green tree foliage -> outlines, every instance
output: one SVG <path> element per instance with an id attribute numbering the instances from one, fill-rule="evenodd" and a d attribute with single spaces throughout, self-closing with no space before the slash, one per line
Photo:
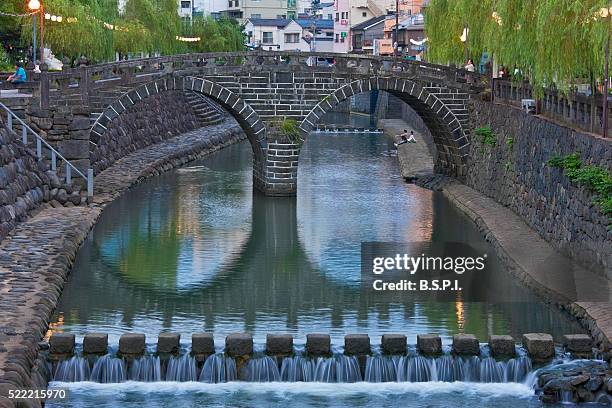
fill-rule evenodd
<path id="1" fill-rule="evenodd" d="M 43 0 L 45 12 L 64 17 L 62 22 L 45 21 L 45 45 L 51 48 L 55 55 L 61 58 L 65 56 L 76 59 L 83 55 L 93 62 L 113 60 L 116 52 L 124 55 L 130 53 L 158 54 L 165 55 L 189 52 L 234 51 L 243 49 L 243 37 L 240 26 L 234 21 L 226 20 L 216 21 L 209 18 L 196 18 L 191 22 L 182 22 L 178 14 L 176 0 L 128 0 L 121 16 L 118 10 L 118 0 Z M 9 35 L 13 35 L 25 48 L 31 44 L 32 32 L 32 18 L 0 17 L 0 38 L 4 39 Z M 2 0 L 0 4 L 0 11 L 15 13 L 25 13 L 27 0 Z M 200 37 L 202 41 L 189 43 L 176 40 L 180 36 L 189 37 Z"/>
<path id="2" fill-rule="evenodd" d="M 470 55 L 475 61 L 479 60 L 483 50 L 492 51 L 498 63 L 522 71 L 538 89 L 554 83 L 561 89 L 569 89 L 573 84 L 593 78 L 603 78 L 605 44 L 609 31 L 612 17 L 599 15 L 599 9 L 611 6 L 607 0 L 544 0 L 535 2 L 528 0 L 432 0 L 426 12 L 426 29 L 430 47 L 429 56 L 433 62 L 464 64 L 463 45 L 459 39 L 465 23 L 470 29 L 468 43 Z"/>
<path id="3" fill-rule="evenodd" d="M 209 17 L 207 18 L 198 17 L 193 20 L 193 25 L 191 28 L 191 35 L 195 37 L 200 37 L 203 41 L 191 43 L 190 50 L 196 52 L 209 52 L 236 51 L 244 49 L 244 41 L 242 31 L 239 25 L 233 20 L 225 20 L 216 21 Z"/>

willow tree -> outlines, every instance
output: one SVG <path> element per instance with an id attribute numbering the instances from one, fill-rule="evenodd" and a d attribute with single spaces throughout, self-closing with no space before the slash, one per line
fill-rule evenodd
<path id="1" fill-rule="evenodd" d="M 49 48 L 59 57 L 65 56 L 76 59 L 82 55 L 93 61 L 102 61 L 113 57 L 112 46 L 112 40 L 111 33 L 104 27 L 102 22 L 98 19 L 90 6 L 69 0 L 45 0 L 45 12 L 62 17 L 62 22 L 44 20 L 44 39 L 45 47 Z M 29 40 L 32 35 L 32 20 L 27 20 L 22 26 L 22 37 L 24 42 Z"/>
<path id="2" fill-rule="evenodd" d="M 192 36 L 201 38 L 201 40 L 190 44 L 190 50 L 196 52 L 212 52 L 235 51 L 244 49 L 244 42 L 241 27 L 235 22 L 227 19 L 215 20 L 209 17 L 196 17 L 193 21 L 190 31 Z"/>
<path id="3" fill-rule="evenodd" d="M 138 21 L 148 29 L 151 34 L 151 41 L 154 47 L 154 51 L 163 54 L 173 54 L 184 50 L 184 46 L 176 40 L 176 36 L 180 36 L 180 21 L 175 0 L 128 0 L 126 4 L 125 13 L 125 18 L 129 21 Z"/>
<path id="4" fill-rule="evenodd" d="M 115 22 L 113 33 L 113 49 L 121 54 L 144 52 L 151 52 L 155 50 L 152 38 L 152 34 L 149 29 L 144 26 L 139 20 L 132 20 L 120 19 Z"/>
<path id="5" fill-rule="evenodd" d="M 426 13 L 426 29 L 430 47 L 429 56 L 432 61 L 443 63 L 459 63 L 463 61 L 463 46 L 458 38 L 465 24 L 469 27 L 468 45 L 472 57 L 478 58 L 483 49 L 493 52 L 498 63 L 520 71 L 529 77 L 537 92 L 554 83 L 562 89 L 567 89 L 576 82 L 588 82 L 589 78 L 603 78 L 604 49 L 609 31 L 611 17 L 598 16 L 599 8 L 609 7 L 607 0 L 543 0 L 536 2 L 528 0 L 432 0 Z"/>

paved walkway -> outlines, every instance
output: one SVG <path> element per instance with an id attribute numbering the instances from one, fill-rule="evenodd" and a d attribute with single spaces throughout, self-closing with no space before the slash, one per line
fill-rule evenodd
<path id="1" fill-rule="evenodd" d="M 509 209 L 469 187 L 456 181 L 444 182 L 431 177 L 433 170 L 433 159 L 426 145 L 417 134 L 417 143 L 400 146 L 398 157 L 401 173 L 405 179 L 411 180 L 415 177 L 431 175 L 422 180 L 432 179 L 432 184 L 442 189 L 443 193 L 477 225 L 485 237 L 492 245 L 510 272 L 544 299 L 565 308 L 581 322 L 590 332 L 599 345 L 606 349 L 612 346 L 612 281 L 582 268 L 560 253 L 533 230 L 517 215 Z M 401 133 L 403 129 L 411 129 L 407 123 L 400 119 L 384 119 L 379 121 L 379 126 L 383 127 L 386 133 L 394 136 Z"/>
<path id="2" fill-rule="evenodd" d="M 5 398 L 10 388 L 47 387 L 42 362 L 37 362 L 38 343 L 43 337 L 78 249 L 107 204 L 131 186 L 147 178 L 208 154 L 246 137 L 233 120 L 218 125 L 197 130 L 140 150 L 121 159 L 96 177 L 94 202 L 88 207 L 53 208 L 48 204 L 18 226 L 0 244 L 0 338 L 0 408 L 13 407 L 13 403 Z"/>
<path id="3" fill-rule="evenodd" d="M 416 143 L 409 143 L 398 146 L 398 158 L 403 164 L 400 168 L 401 174 L 404 179 L 408 181 L 412 181 L 421 176 L 433 173 L 434 169 L 434 159 L 428 147 L 421 134 L 418 133 L 404 121 L 401 119 L 379 119 L 378 126 L 383 129 L 385 133 L 395 138 L 399 134 L 403 133 L 404 128 L 409 131 L 413 130 L 415 134 Z"/>
<path id="4" fill-rule="evenodd" d="M 612 282 L 601 276 L 586 270 L 575 264 L 568 258 L 559 253 L 533 230 L 515 213 L 473 189 L 458 182 L 453 182 L 443 188 L 443 193 L 474 222 L 492 245 L 510 272 L 544 299 L 564 307 L 581 321 L 584 327 L 588 329 L 596 341 L 606 349 L 612 344 Z"/>

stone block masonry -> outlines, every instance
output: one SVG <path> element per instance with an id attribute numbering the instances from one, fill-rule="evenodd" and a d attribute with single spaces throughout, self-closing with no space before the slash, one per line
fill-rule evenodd
<path id="1" fill-rule="evenodd" d="M 49 170 L 49 164 L 45 161 L 38 161 L 34 152 L 22 144 L 18 135 L 7 130 L 5 121 L 0 116 L 0 240 L 6 237 L 17 224 L 27 219 L 28 215 L 42 204 L 50 201 L 57 207 L 65 205 L 70 206 L 84 204 L 84 200 L 79 193 L 80 188 L 78 185 L 66 186 L 56 173 Z"/>
<path id="2" fill-rule="evenodd" d="M 108 123 L 106 131 L 102 137 L 97 137 L 96 132 L 91 132 L 91 141 L 96 144 L 91 151 L 90 160 L 96 174 L 106 168 L 121 157 L 150 145 L 166 140 L 178 135 L 195 129 L 201 126 L 199 119 L 181 90 L 169 90 L 148 96 L 145 103 L 138 103 L 128 107 Z"/>
<path id="3" fill-rule="evenodd" d="M 543 238 L 558 249 L 569 254 L 584 265 L 592 265 L 606 271 L 608 278 L 612 279 L 612 231 L 608 228 L 609 218 L 602 214 L 593 203 L 593 195 L 570 181 L 562 170 L 548 166 L 547 161 L 555 155 L 567 155 L 579 151 L 585 164 L 600 166 L 612 172 L 612 140 L 599 138 L 594 135 L 572 129 L 543 118 L 531 115 L 513 107 L 471 100 L 471 115 L 474 128 L 490 125 L 496 137 L 495 146 L 481 143 L 475 134 L 471 143 L 466 184 L 509 208 L 520 217 Z"/>
<path id="4" fill-rule="evenodd" d="M 265 179 L 257 181 L 258 173 L 255 173 L 255 182 L 265 186 L 263 190 L 267 195 L 276 196 L 282 196 L 295 195 L 297 188 L 297 176 L 300 145 L 295 143 L 278 141 L 275 141 L 268 144 L 266 165 L 264 169 L 265 175 Z"/>

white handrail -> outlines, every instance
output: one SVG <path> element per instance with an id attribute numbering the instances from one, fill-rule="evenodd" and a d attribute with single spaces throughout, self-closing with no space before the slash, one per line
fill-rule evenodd
<path id="1" fill-rule="evenodd" d="M 13 119 L 16 119 L 22 126 L 22 143 L 27 146 L 27 133 L 28 131 L 34 135 L 36 139 L 36 154 L 38 159 L 42 161 L 42 144 L 51 151 L 51 170 L 56 171 L 57 158 L 63 160 L 66 166 L 66 184 L 70 185 L 72 181 L 72 171 L 73 171 L 87 182 L 87 197 L 93 197 L 93 169 L 89 168 L 86 175 L 82 172 L 70 162 L 45 140 L 39 135 L 11 110 L 0 101 L 0 105 L 7 113 L 7 127 L 9 131 L 13 131 Z"/>

